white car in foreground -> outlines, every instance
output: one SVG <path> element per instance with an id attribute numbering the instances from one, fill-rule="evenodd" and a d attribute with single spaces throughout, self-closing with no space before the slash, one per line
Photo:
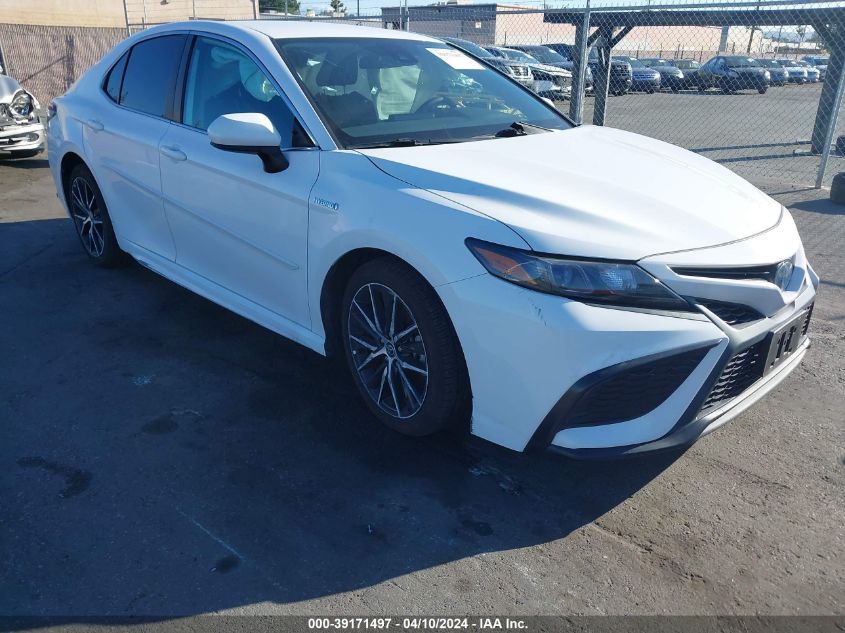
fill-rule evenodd
<path id="1" fill-rule="evenodd" d="M 363 400 L 378 419 L 398 431 L 418 436 L 471 421 L 472 433 L 515 450 L 550 447 L 577 457 L 625 455 L 689 444 L 757 401 L 796 367 L 810 344 L 806 336 L 818 280 L 807 261 L 794 222 L 786 209 L 731 172 L 700 156 L 653 139 L 608 128 L 574 125 L 548 104 L 518 84 L 446 43 L 410 33 L 326 24 L 263 21 L 242 23 L 192 22 L 151 28 L 122 42 L 52 105 L 48 136 L 51 171 L 87 254 L 99 265 L 114 265 L 127 253 L 152 270 L 322 354 L 343 353 Z"/>

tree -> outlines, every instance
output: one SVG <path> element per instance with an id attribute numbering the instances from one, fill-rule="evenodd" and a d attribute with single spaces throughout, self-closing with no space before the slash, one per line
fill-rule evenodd
<path id="1" fill-rule="evenodd" d="M 331 0 L 330 5 L 334 13 L 345 13 L 345 6 L 341 0 Z"/>
<path id="2" fill-rule="evenodd" d="M 259 7 L 261 11 L 266 11 L 270 10 L 279 12 L 297 15 L 300 13 L 300 4 L 299 0 L 259 0 Z"/>
<path id="3" fill-rule="evenodd" d="M 806 35 L 807 27 L 803 25 L 796 27 L 796 32 L 799 37 L 799 50 L 803 44 Z"/>

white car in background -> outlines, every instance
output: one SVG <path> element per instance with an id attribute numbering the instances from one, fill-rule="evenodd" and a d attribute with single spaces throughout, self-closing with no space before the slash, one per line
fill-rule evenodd
<path id="1" fill-rule="evenodd" d="M 233 23 L 195 21 L 150 28 L 122 42 L 52 105 L 48 134 L 52 175 L 86 252 L 97 265 L 112 266 L 129 255 L 154 271 L 321 354 L 342 354 L 365 404 L 379 420 L 398 431 L 416 436 L 471 422 L 472 433 L 515 450 L 550 448 L 578 457 L 625 455 L 689 444 L 757 401 L 794 369 L 808 348 L 807 332 L 818 280 L 804 254 L 795 224 L 785 208 L 725 168 L 679 147 L 619 130 L 574 124 L 529 90 L 446 43 L 420 35 L 355 26 L 268 21 Z"/>
<path id="2" fill-rule="evenodd" d="M 38 117 L 38 112 L 40 105 L 34 96 L 22 87 L 16 79 L 0 73 L 0 158 L 25 158 L 35 156 L 43 150 L 45 141 L 44 127 Z"/>

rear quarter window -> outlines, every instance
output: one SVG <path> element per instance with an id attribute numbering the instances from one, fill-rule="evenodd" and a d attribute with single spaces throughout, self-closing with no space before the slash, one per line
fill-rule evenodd
<path id="1" fill-rule="evenodd" d="M 125 71 L 120 92 L 120 104 L 147 114 L 163 117 L 167 116 L 172 105 L 178 71 L 186 39 L 185 35 L 168 35 L 154 38 L 140 42 L 131 49 Z"/>
<path id="2" fill-rule="evenodd" d="M 129 55 L 127 51 L 111 69 L 108 74 L 104 83 L 104 88 L 109 97 L 114 101 L 118 103 L 120 96 L 120 90 L 126 65 Z"/>

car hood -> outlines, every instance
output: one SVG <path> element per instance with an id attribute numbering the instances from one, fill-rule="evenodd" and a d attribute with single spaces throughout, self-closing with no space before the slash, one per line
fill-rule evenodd
<path id="1" fill-rule="evenodd" d="M 536 251 L 578 256 L 634 260 L 656 254 L 712 246 L 746 238 L 776 225 L 782 206 L 739 177 L 711 160 L 666 143 L 613 128 L 582 126 L 570 130 L 472 142 L 416 147 L 361 150 L 379 169 L 401 180 L 498 220 L 514 229 Z"/>
<path id="2" fill-rule="evenodd" d="M 565 76 L 571 76 L 572 74 L 570 71 L 562 67 L 540 63 L 526 63 L 531 69 L 547 73 L 552 75 Z"/>

